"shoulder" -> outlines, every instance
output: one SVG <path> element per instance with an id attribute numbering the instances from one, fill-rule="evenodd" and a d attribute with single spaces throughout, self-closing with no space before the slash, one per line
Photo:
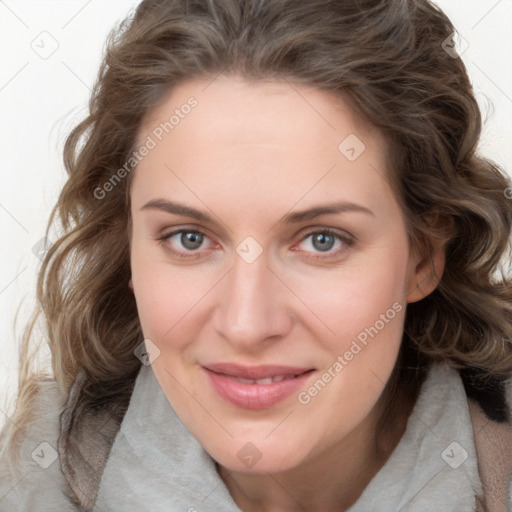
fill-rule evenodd
<path id="1" fill-rule="evenodd" d="M 510 437 L 512 437 L 512 378 L 505 382 L 505 398 L 507 406 L 509 413 L 508 422 Z M 512 462 L 510 463 L 511 467 L 509 476 L 508 491 L 508 501 L 507 501 L 509 509 L 512 509 Z M 512 446 L 509 446 L 509 458 L 512 459 Z"/>
<path id="2" fill-rule="evenodd" d="M 66 398 L 56 381 L 46 378 L 39 378 L 30 397 L 30 416 L 22 428 L 14 424 L 5 425 L 0 440 L 0 510 L 57 510 L 65 512 L 75 509 L 67 497 L 67 487 L 66 480 L 61 470 L 58 452 L 58 443 L 60 432 L 60 416 L 65 406 Z"/>
<path id="3" fill-rule="evenodd" d="M 498 377 L 480 378 L 474 369 L 460 372 L 467 396 L 478 462 L 478 468 L 483 487 L 486 506 L 491 510 L 506 503 L 511 507 L 512 503 L 512 380 Z"/>

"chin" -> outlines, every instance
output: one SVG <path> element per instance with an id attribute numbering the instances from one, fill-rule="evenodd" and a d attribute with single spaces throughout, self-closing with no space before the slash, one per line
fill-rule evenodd
<path id="1" fill-rule="evenodd" d="M 229 471 L 250 474 L 255 474 L 278 473 L 287 471 L 301 465 L 304 461 L 304 457 L 298 453 L 296 448 L 283 451 L 278 451 L 278 446 L 262 446 L 256 442 L 251 442 L 241 443 L 237 441 L 232 444 L 236 446 L 234 454 L 231 446 L 224 449 L 212 451 L 208 451 L 217 463 Z"/>

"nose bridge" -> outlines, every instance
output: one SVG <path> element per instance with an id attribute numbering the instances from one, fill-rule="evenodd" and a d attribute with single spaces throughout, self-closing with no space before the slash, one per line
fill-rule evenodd
<path id="1" fill-rule="evenodd" d="M 252 262 L 246 261 L 242 256 L 236 254 L 232 269 L 223 281 L 223 286 L 219 291 L 216 315 L 216 330 L 232 344 L 249 346 L 279 335 L 283 335 L 290 326 L 288 317 L 282 295 L 276 287 L 276 280 L 272 273 L 267 267 L 268 263 L 264 253 Z"/>

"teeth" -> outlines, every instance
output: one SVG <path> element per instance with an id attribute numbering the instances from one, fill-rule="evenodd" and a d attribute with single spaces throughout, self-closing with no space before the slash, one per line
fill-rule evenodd
<path id="1" fill-rule="evenodd" d="M 240 378 L 232 377 L 236 380 L 244 384 L 254 384 L 255 382 L 255 381 L 251 379 Z"/>
<path id="2" fill-rule="evenodd" d="M 244 384 L 252 384 L 267 385 L 273 383 L 275 383 L 294 378 L 297 375 L 279 376 L 271 377 L 260 379 L 250 379 L 238 377 L 230 376 L 226 376 L 232 379 Z"/>
<path id="3" fill-rule="evenodd" d="M 257 384 L 271 384 L 273 382 L 273 378 L 265 378 L 263 379 L 259 379 L 254 382 Z"/>

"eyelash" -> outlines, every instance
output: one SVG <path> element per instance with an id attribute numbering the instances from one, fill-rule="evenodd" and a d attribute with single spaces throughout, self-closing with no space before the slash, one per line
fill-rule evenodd
<path id="1" fill-rule="evenodd" d="M 334 259 L 341 256 L 343 254 L 354 244 L 354 239 L 342 234 L 335 230 L 328 228 L 322 228 L 310 231 L 303 236 L 299 242 L 303 242 L 313 235 L 320 234 L 327 235 L 339 240 L 342 244 L 342 246 L 336 249 L 323 252 L 319 251 L 308 255 L 307 258 L 317 261 L 318 260 L 323 260 Z"/>
<path id="2" fill-rule="evenodd" d="M 324 252 L 328 256 L 322 256 L 320 251 L 316 256 L 307 256 L 308 259 L 318 260 L 327 259 L 340 255 L 350 248 L 354 244 L 354 240 L 346 236 L 341 235 L 339 232 L 329 228 L 324 228 L 311 231 L 304 235 L 300 241 L 301 243 L 313 235 L 318 234 L 322 234 L 335 237 L 343 243 L 343 247 L 339 248 L 333 252 L 329 251 Z M 167 233 L 156 239 L 157 242 L 168 252 L 172 255 L 181 259 L 195 259 L 200 257 L 200 250 L 193 251 L 189 251 L 190 254 L 186 254 L 180 251 L 174 250 L 168 242 L 170 238 L 178 234 L 185 233 L 199 233 L 208 239 L 208 236 L 205 232 L 198 228 L 192 229 L 181 229 Z"/>
<path id="3" fill-rule="evenodd" d="M 197 253 L 200 251 L 191 251 L 191 254 L 185 254 L 182 252 L 172 249 L 168 241 L 172 237 L 177 234 L 184 233 L 199 233 L 206 237 L 209 237 L 205 232 L 197 228 L 192 229 L 182 229 L 170 232 L 161 236 L 156 239 L 163 248 L 172 255 L 177 257 L 181 259 L 194 259 L 198 257 Z"/>

